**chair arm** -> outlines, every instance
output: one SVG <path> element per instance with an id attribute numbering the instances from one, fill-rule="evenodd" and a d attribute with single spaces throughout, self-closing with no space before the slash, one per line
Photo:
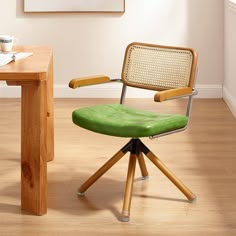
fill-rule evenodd
<path id="1" fill-rule="evenodd" d="M 90 76 L 77 78 L 72 79 L 69 83 L 69 87 L 74 89 L 78 87 L 92 85 L 104 83 L 110 82 L 112 81 L 108 76 L 102 75 L 98 75 L 94 76 Z"/>
<path id="2" fill-rule="evenodd" d="M 167 90 L 161 91 L 155 94 L 154 99 L 154 101 L 159 102 L 160 102 L 173 98 L 177 97 L 188 96 L 192 94 L 192 88 L 190 87 L 182 87 L 180 88 L 171 89 Z"/>

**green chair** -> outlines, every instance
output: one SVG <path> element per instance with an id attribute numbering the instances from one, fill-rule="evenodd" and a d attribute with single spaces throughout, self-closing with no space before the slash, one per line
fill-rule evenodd
<path id="1" fill-rule="evenodd" d="M 145 137 L 155 138 L 186 130 L 189 121 L 193 96 L 197 94 L 194 84 L 197 61 L 197 55 L 194 49 L 181 47 L 164 46 L 134 42 L 127 46 L 120 80 L 123 84 L 121 95 L 120 104 L 111 104 L 97 105 L 78 109 L 72 112 L 72 120 L 76 125 L 88 130 L 98 133 L 112 136 L 130 138 L 130 141 L 88 179 L 78 190 L 78 195 L 83 195 L 87 189 L 127 153 L 130 152 L 128 169 L 121 220 L 125 222 L 129 221 L 132 193 L 135 171 L 136 160 L 138 160 L 142 175 L 144 179 L 148 176 L 146 165 L 144 159 L 144 155 L 169 178 L 183 194 L 187 197 L 189 201 L 193 201 L 196 197 L 160 160 L 159 158 L 144 145 L 140 138 Z M 127 86 L 158 91 L 154 97 L 154 102 L 162 102 L 171 99 L 178 99 L 184 97 L 188 97 L 188 104 L 186 108 L 186 114 L 161 114 L 134 108 L 124 105 L 125 95 Z M 114 82 L 109 77 L 101 75 L 88 77 L 78 78 L 70 80 L 69 87 L 74 89 L 78 87 L 110 82 Z"/>

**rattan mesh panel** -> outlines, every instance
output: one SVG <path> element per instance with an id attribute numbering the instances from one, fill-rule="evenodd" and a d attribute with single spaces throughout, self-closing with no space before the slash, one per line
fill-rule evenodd
<path id="1" fill-rule="evenodd" d="M 131 86 L 153 89 L 154 90 L 161 90 L 189 86 L 190 75 L 191 71 L 192 61 L 192 54 L 190 50 L 186 50 L 160 47 L 143 45 L 133 45 L 128 48 L 123 68 L 122 78 L 125 83 Z"/>

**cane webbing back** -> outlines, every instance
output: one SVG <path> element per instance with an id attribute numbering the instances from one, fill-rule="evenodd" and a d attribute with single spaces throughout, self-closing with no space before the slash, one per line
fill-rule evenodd
<path id="1" fill-rule="evenodd" d="M 127 47 L 123 66 L 122 75 L 122 79 L 125 84 L 130 86 L 148 89 L 157 90 L 161 90 L 177 88 L 182 87 L 193 87 L 194 81 L 194 73 L 192 73 L 195 68 L 195 52 L 191 49 L 187 48 L 173 47 L 161 46 L 148 44 L 136 43 L 132 43 Z"/>

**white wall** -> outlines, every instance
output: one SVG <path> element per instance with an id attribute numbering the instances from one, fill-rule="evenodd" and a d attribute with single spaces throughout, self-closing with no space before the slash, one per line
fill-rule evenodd
<path id="1" fill-rule="evenodd" d="M 199 68 L 197 86 L 200 91 L 199 95 L 202 97 L 222 97 L 223 67 L 223 17 L 223 0 L 126 0 L 126 11 L 124 14 L 112 13 L 23 13 L 23 0 L 7 0 L 1 5 L 0 24 L 0 34 L 12 34 L 19 38 L 20 44 L 27 45 L 51 45 L 54 51 L 55 85 L 55 96 L 77 96 L 78 92 L 72 91 L 66 87 L 70 79 L 79 76 L 104 73 L 114 77 L 119 77 L 123 59 L 123 55 L 126 45 L 133 41 L 141 41 L 150 43 L 165 44 L 169 44 L 192 47 L 196 48 L 199 54 Z M 7 88 L 0 83 L 0 96 L 15 96 L 18 92 L 12 88 Z M 116 96 L 117 86 L 111 85 L 111 94 L 107 90 L 107 85 L 103 87 L 99 87 L 102 96 Z M 94 89 L 93 89 L 84 90 L 84 96 L 92 96 Z"/>
<path id="2" fill-rule="evenodd" d="M 223 91 L 223 95 L 224 99 L 230 108 L 236 118 L 236 59 L 235 61 L 236 55 L 236 1 L 234 4 L 231 2 L 227 0 L 225 0 L 225 77 Z"/>

